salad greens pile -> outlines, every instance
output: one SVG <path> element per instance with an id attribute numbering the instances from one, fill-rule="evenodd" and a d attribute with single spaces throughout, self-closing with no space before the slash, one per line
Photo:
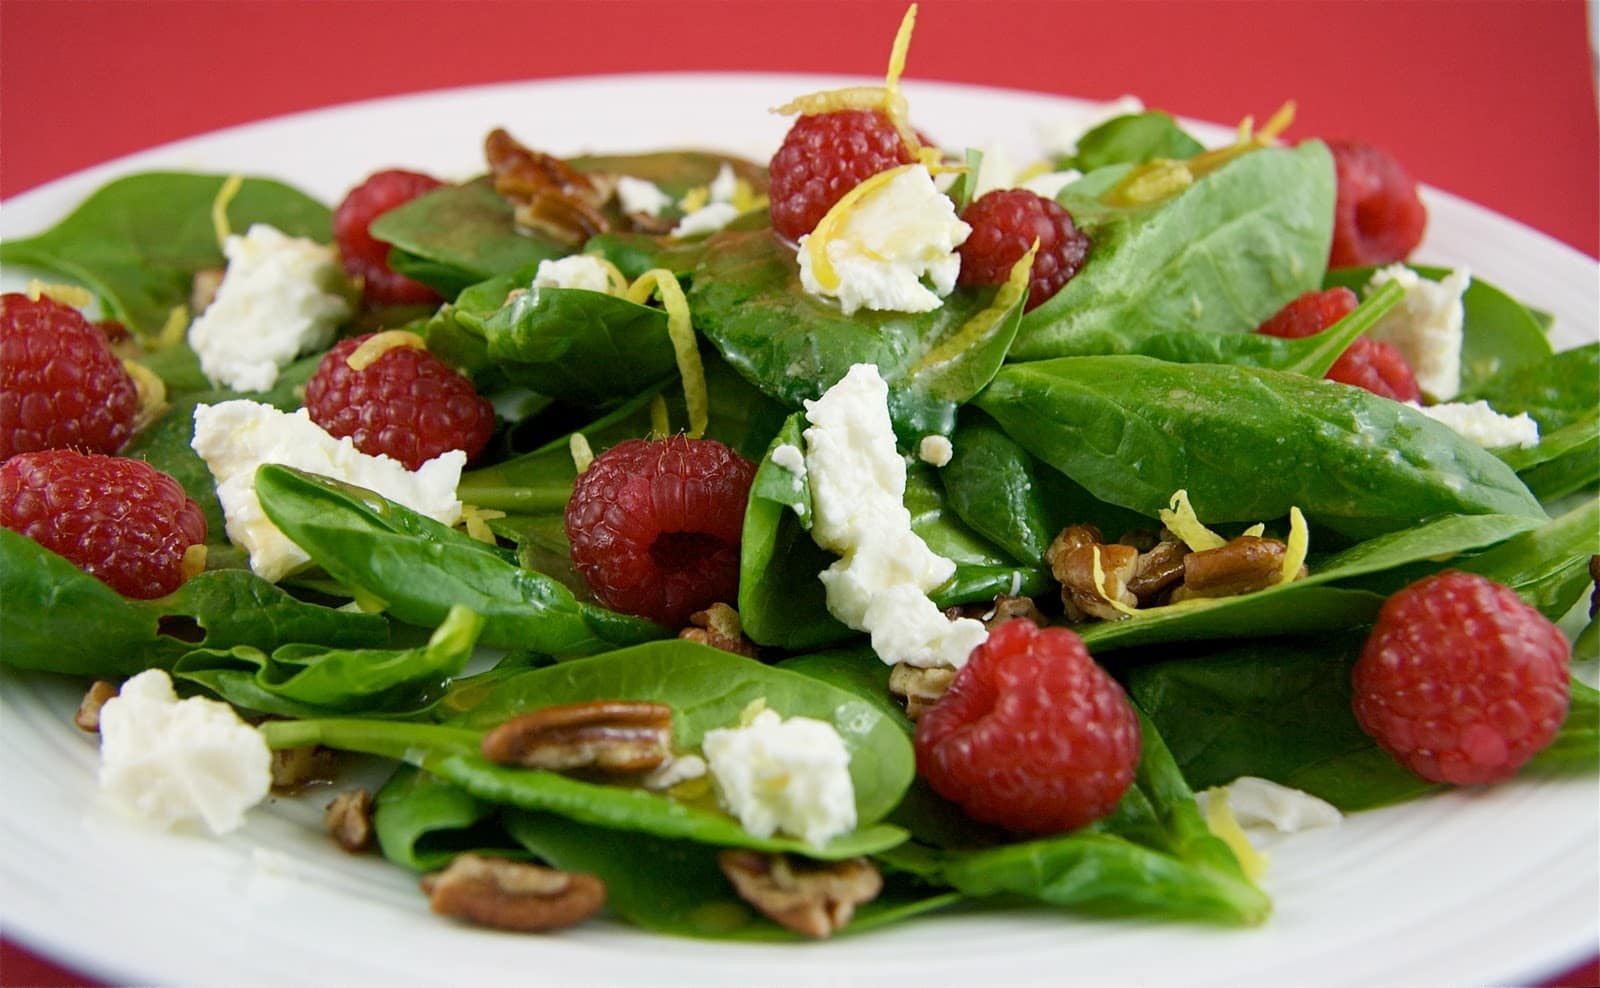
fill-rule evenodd
<path id="1" fill-rule="evenodd" d="M 255 484 L 266 513 L 317 565 L 279 587 L 253 576 L 227 540 L 210 473 L 189 446 L 194 405 L 245 396 L 291 410 L 320 355 L 305 356 L 266 394 L 237 395 L 209 385 L 186 344 L 162 334 L 198 272 L 222 264 L 210 215 L 224 175 L 144 174 L 112 181 L 49 231 L 0 245 L 0 259 L 85 285 L 134 335 L 167 388 L 168 411 L 125 450 L 176 476 L 211 524 L 210 569 L 162 600 L 129 601 L 23 537 L 0 529 L 0 662 L 17 669 L 107 678 L 166 668 L 183 689 L 215 696 L 256 717 L 274 748 L 316 744 L 391 758 L 398 766 L 375 799 L 381 852 L 402 868 L 430 871 L 466 849 L 536 859 L 603 878 L 613 915 L 651 931 L 704 937 L 791 938 L 740 900 L 717 866 L 719 849 L 746 848 L 824 860 L 870 855 L 886 876 L 884 892 L 856 913 L 851 932 L 985 899 L 1245 925 L 1264 921 L 1272 904 L 1202 817 L 1193 793 L 1247 774 L 1278 781 L 1355 811 L 1421 795 L 1431 787 L 1397 767 L 1354 723 L 1348 673 L 1385 594 L 1448 565 L 1503 581 L 1554 621 L 1568 618 L 1590 589 L 1589 558 L 1600 551 L 1600 343 L 1553 353 L 1544 316 L 1477 278 L 1465 295 L 1464 396 L 1537 419 L 1543 440 L 1531 449 L 1485 450 L 1412 408 L 1320 378 L 1342 349 L 1395 302 L 1396 290 L 1374 292 L 1348 319 L 1315 338 L 1282 341 L 1250 332 L 1299 293 L 1326 285 L 1366 286 L 1370 271 L 1326 271 L 1335 185 L 1331 154 L 1317 141 L 1245 152 L 1166 199 L 1130 204 L 1106 195 L 1139 163 L 1198 154 L 1202 145 L 1163 113 L 1132 113 L 1099 125 L 1060 164 L 1084 172 L 1057 197 L 1094 244 L 1086 266 L 1059 294 L 1031 311 L 994 288 L 961 287 L 931 313 L 840 312 L 801 289 L 794 252 L 753 209 L 722 231 L 693 240 L 613 231 L 585 244 L 629 277 L 664 269 L 683 285 L 707 380 L 708 433 L 759 465 L 745 516 L 737 613 L 762 662 L 716 650 L 597 604 L 569 561 L 562 514 L 576 476 L 571 435 L 597 452 L 687 414 L 664 308 L 598 292 L 556 288 L 524 293 L 538 264 L 575 248 L 520 229 L 488 179 L 447 186 L 380 217 L 372 232 L 393 246 L 390 264 L 445 296 L 438 309 L 366 312 L 348 330 L 409 326 L 495 400 L 502 422 L 493 446 L 457 490 L 497 536 L 488 543 L 359 489 L 276 465 L 261 467 Z M 801 410 L 859 362 L 878 366 L 903 451 L 930 434 L 949 437 L 955 454 L 941 469 L 910 460 L 905 498 L 917 533 L 957 571 L 933 596 L 941 606 L 987 605 L 999 594 L 1054 595 L 1045 549 L 1063 526 L 1091 522 L 1110 536 L 1150 528 L 1175 491 L 1186 490 L 1199 518 L 1228 534 L 1259 520 L 1282 536 L 1292 507 L 1310 520 L 1309 577 L 1249 594 L 1079 627 L 1094 656 L 1125 684 L 1143 719 L 1144 751 L 1135 782 L 1111 816 L 1070 834 L 1024 839 L 970 821 L 916 778 L 909 721 L 888 690 L 889 668 L 825 609 L 818 575 L 833 559 L 810 540 L 811 492 L 771 454 L 803 443 Z M 483 733 L 516 713 L 548 705 L 623 697 L 671 706 L 675 749 L 694 752 L 706 731 L 734 724 L 750 702 L 834 723 L 850 753 L 858 827 L 818 848 L 788 836 L 754 837 L 712 801 L 489 762 L 478 751 Z M 326 242 L 329 209 L 279 182 L 247 177 L 226 211 L 236 228 L 259 222 Z M 570 159 L 582 172 L 640 176 L 677 199 L 713 180 L 723 156 L 672 151 Z M 1574 681 L 1569 721 L 1528 772 L 1594 771 L 1600 746 L 1600 693 Z M 1596 652 L 1594 622 L 1579 635 L 1579 657 Z"/>

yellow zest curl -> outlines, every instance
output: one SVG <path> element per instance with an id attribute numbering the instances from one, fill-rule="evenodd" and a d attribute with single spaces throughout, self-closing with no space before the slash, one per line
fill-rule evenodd
<path id="1" fill-rule="evenodd" d="M 463 503 L 461 515 L 465 530 L 469 537 L 486 544 L 495 545 L 498 541 L 488 522 L 495 519 L 506 517 L 506 513 L 500 510 L 479 508 L 473 505 Z"/>
<path id="2" fill-rule="evenodd" d="M 1104 194 L 1104 201 L 1114 205 L 1134 206 L 1157 203 L 1173 197 L 1204 176 L 1248 152 L 1271 146 L 1294 119 L 1295 103 L 1289 100 L 1279 108 L 1259 131 L 1255 130 L 1253 117 L 1248 116 L 1241 121 L 1235 142 L 1225 147 L 1205 151 L 1187 160 L 1158 159 L 1134 167 L 1120 181 Z"/>
<path id="3" fill-rule="evenodd" d="M 182 343 L 185 339 L 191 321 L 189 308 L 185 305 L 179 304 L 170 310 L 166 321 L 156 335 L 155 348 L 162 349 Z"/>
<path id="4" fill-rule="evenodd" d="M 651 439 L 664 438 L 670 434 L 670 425 L 667 406 L 663 395 L 657 394 L 652 399 L 650 405 L 651 433 Z"/>
<path id="5" fill-rule="evenodd" d="M 1006 281 L 1000 287 L 991 303 L 985 308 L 971 317 L 953 334 L 922 357 L 913 371 L 913 375 L 962 356 L 991 334 L 996 324 L 1014 307 L 1020 304 L 1027 290 L 1031 274 L 1031 267 L 1040 244 L 1036 238 L 1027 252 L 1013 265 Z"/>
<path id="6" fill-rule="evenodd" d="M 243 176 L 234 173 L 223 182 L 211 206 L 211 219 L 218 246 L 223 247 L 231 234 L 231 230 L 227 215 L 228 207 L 243 185 Z"/>
<path id="7" fill-rule="evenodd" d="M 427 349 L 425 341 L 418 334 L 405 330 L 390 330 L 377 333 L 359 345 L 345 360 L 351 371 L 360 372 L 370 366 L 391 350 L 399 348 Z"/>
<path id="8" fill-rule="evenodd" d="M 1309 546 L 1309 528 L 1304 516 L 1298 507 L 1291 507 L 1289 512 L 1290 528 L 1279 583 L 1287 583 L 1297 579 L 1307 557 Z"/>
<path id="9" fill-rule="evenodd" d="M 167 409 L 167 392 L 164 380 L 144 365 L 134 360 L 125 359 L 121 362 L 135 384 L 138 406 L 132 428 L 137 433 L 156 420 Z"/>
<path id="10" fill-rule="evenodd" d="M 574 431 L 569 438 L 569 450 L 574 463 L 576 473 L 580 476 L 585 473 L 594 460 L 594 454 L 586 438 L 580 433 Z"/>
<path id="11" fill-rule="evenodd" d="M 1178 490 L 1172 496 L 1169 509 L 1160 509 L 1158 514 L 1162 524 L 1180 538 L 1190 550 L 1196 552 L 1219 548 L 1227 544 L 1227 540 L 1204 526 L 1199 520 L 1190 503 L 1186 490 Z"/>
<path id="12" fill-rule="evenodd" d="M 30 279 L 25 291 L 30 301 L 38 301 L 42 296 L 60 304 L 81 310 L 86 309 L 94 302 L 94 295 L 86 289 L 75 285 L 45 283 L 38 279 Z"/>
<path id="13" fill-rule="evenodd" d="M 644 273 L 630 285 L 626 298 L 637 304 L 645 304 L 653 295 L 659 299 L 667 314 L 667 326 L 683 385 L 689 424 L 688 436 L 696 439 L 703 435 L 708 423 L 708 404 L 707 385 L 687 302 L 674 273 L 664 269 L 653 269 Z"/>
<path id="14" fill-rule="evenodd" d="M 187 581 L 205 571 L 208 556 L 207 547 L 203 542 L 187 546 L 180 560 L 180 570 L 183 580 Z"/>
<path id="15" fill-rule="evenodd" d="M 1101 548 L 1098 544 L 1092 547 L 1091 557 L 1093 585 L 1098 595 L 1117 611 L 1127 616 L 1137 616 L 1137 609 L 1119 600 L 1116 595 L 1108 591 L 1106 575 L 1102 563 Z"/>
<path id="16" fill-rule="evenodd" d="M 880 172 L 857 184 L 831 207 L 808 236 L 804 248 L 811 253 L 812 275 L 823 290 L 831 292 L 838 289 L 840 281 L 828 255 L 827 245 L 839 236 L 850 214 L 859 208 L 862 201 L 917 165 L 903 165 Z"/>
<path id="17" fill-rule="evenodd" d="M 1269 863 L 1269 858 L 1250 844 L 1229 803 L 1227 790 L 1222 787 L 1214 787 L 1206 791 L 1206 824 L 1211 833 L 1228 845 L 1247 877 L 1253 881 L 1257 880 L 1265 874 Z"/>

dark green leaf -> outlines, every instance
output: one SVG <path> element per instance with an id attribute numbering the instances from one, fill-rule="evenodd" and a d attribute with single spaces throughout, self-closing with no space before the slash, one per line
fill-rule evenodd
<path id="1" fill-rule="evenodd" d="M 1078 139 L 1075 154 L 1055 162 L 1058 168 L 1074 168 L 1085 173 L 1115 164 L 1139 164 L 1158 159 L 1185 160 L 1206 150 L 1203 145 L 1184 131 L 1169 114 L 1157 110 L 1115 117 L 1093 128 Z"/>

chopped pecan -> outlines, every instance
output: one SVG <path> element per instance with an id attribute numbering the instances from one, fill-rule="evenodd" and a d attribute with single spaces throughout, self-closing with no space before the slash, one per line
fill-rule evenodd
<path id="1" fill-rule="evenodd" d="M 654 768 L 670 759 L 671 709 L 664 705 L 641 701 L 599 700 L 582 703 L 547 707 L 515 716 L 486 734 L 480 747 L 485 758 L 498 764 L 560 771 L 592 769 L 611 774 L 631 774 Z"/>
<path id="2" fill-rule="evenodd" d="M 194 274 L 191 284 L 190 309 L 191 316 L 198 316 L 210 306 L 224 278 L 226 271 L 225 267 L 202 268 Z"/>
<path id="3" fill-rule="evenodd" d="M 271 768 L 273 789 L 282 792 L 292 792 L 314 783 L 331 781 L 337 770 L 337 755 L 334 750 L 318 745 L 309 745 L 300 747 L 272 750 Z"/>
<path id="4" fill-rule="evenodd" d="M 1111 599 L 1128 606 L 1137 606 L 1138 600 L 1125 586 L 1133 576 L 1139 551 L 1131 545 L 1102 544 L 1100 533 L 1094 526 L 1080 525 L 1066 528 L 1052 542 L 1046 553 L 1046 558 L 1056 579 L 1061 583 L 1065 617 L 1074 623 L 1091 617 L 1106 620 L 1116 620 L 1125 616 L 1110 603 Z M 1094 574 L 1097 559 L 1102 578 L 1097 588 Z"/>
<path id="5" fill-rule="evenodd" d="M 523 862 L 464 853 L 456 856 L 447 869 L 424 876 L 420 883 L 434 913 L 452 916 L 479 925 L 514 931 L 541 932 L 569 927 L 594 915 L 603 907 L 607 893 L 603 881 L 587 873 L 568 873 Z"/>
<path id="6" fill-rule="evenodd" d="M 905 701 L 907 717 L 914 721 L 941 698 L 948 689 L 956 674 L 956 669 L 945 666 L 927 668 L 898 663 L 893 667 L 888 684 L 891 692 Z"/>
<path id="7" fill-rule="evenodd" d="M 569 246 L 580 247 L 590 236 L 610 231 L 610 224 L 600 210 L 612 191 L 555 156 L 530 149 L 519 143 L 505 129 L 495 128 L 485 139 L 485 153 L 496 191 L 513 205 L 516 224 L 548 235 Z"/>
<path id="8" fill-rule="evenodd" d="M 1134 574 L 1127 582 L 1127 589 L 1138 598 L 1141 606 L 1147 606 L 1157 601 L 1161 594 L 1182 580 L 1184 573 L 1184 560 L 1190 551 L 1183 542 L 1173 538 L 1157 542 L 1149 548 L 1140 552 L 1136 562 Z"/>
<path id="9" fill-rule="evenodd" d="M 1015 618 L 1024 618 L 1042 626 L 1048 623 L 1044 615 L 1039 609 L 1033 599 L 1025 596 L 997 595 L 991 611 L 982 618 L 987 628 L 993 628 Z"/>
<path id="10" fill-rule="evenodd" d="M 1173 600 L 1228 597 L 1253 592 L 1275 584 L 1280 578 L 1286 546 L 1278 540 L 1252 536 L 1238 536 L 1219 548 L 1188 553 L 1183 559 L 1184 585 L 1173 592 Z"/>
<path id="11" fill-rule="evenodd" d="M 757 650 L 754 644 L 742 635 L 742 627 L 737 611 L 728 605 L 718 602 L 706 609 L 695 612 L 688 617 L 693 627 L 683 629 L 679 634 L 680 639 L 696 641 L 735 654 L 750 658 L 757 657 Z"/>
<path id="12" fill-rule="evenodd" d="M 350 853 L 363 852 L 371 846 L 373 837 L 372 822 L 372 794 L 362 787 L 341 793 L 325 807 L 324 828 L 340 847 Z"/>
<path id="13" fill-rule="evenodd" d="M 101 707 L 109 700 L 117 695 L 119 690 L 115 684 L 104 680 L 97 680 L 90 687 L 83 698 L 74 716 L 74 724 L 85 732 L 98 733 Z"/>
<path id="14" fill-rule="evenodd" d="M 814 939 L 826 938 L 849 922 L 857 905 L 873 900 L 882 889 L 882 878 L 875 866 L 865 857 L 831 862 L 792 859 L 782 854 L 768 854 L 742 849 L 729 849 L 718 854 L 720 868 L 742 898 L 779 924 Z"/>

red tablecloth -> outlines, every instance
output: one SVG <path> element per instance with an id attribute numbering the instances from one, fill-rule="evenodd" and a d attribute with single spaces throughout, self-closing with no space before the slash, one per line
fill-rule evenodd
<path id="1" fill-rule="evenodd" d="M 1596 120 L 1595 69 L 1582 0 L 1475 2 L 1059 2 L 1011 0 L 923 0 L 907 76 L 1031 89 L 1102 100 L 1129 93 L 1180 115 L 1227 122 L 1253 112 L 1259 119 L 1289 97 L 1299 102 L 1291 136 L 1355 136 L 1391 149 L 1419 179 L 1507 214 L 1592 256 L 1600 255 L 1600 134 Z M 187 2 L 0 0 L 0 196 L 10 196 L 73 171 L 157 143 L 284 113 L 370 97 L 477 83 L 593 73 L 716 69 L 876 74 L 904 5 L 899 0 L 841 2 L 698 0 L 395 3 L 293 0 Z M 72 984 L 80 980 L 8 942 L 0 952 L 0 984 Z M 1595 983 L 1600 971 L 1592 962 L 1559 983 Z"/>

